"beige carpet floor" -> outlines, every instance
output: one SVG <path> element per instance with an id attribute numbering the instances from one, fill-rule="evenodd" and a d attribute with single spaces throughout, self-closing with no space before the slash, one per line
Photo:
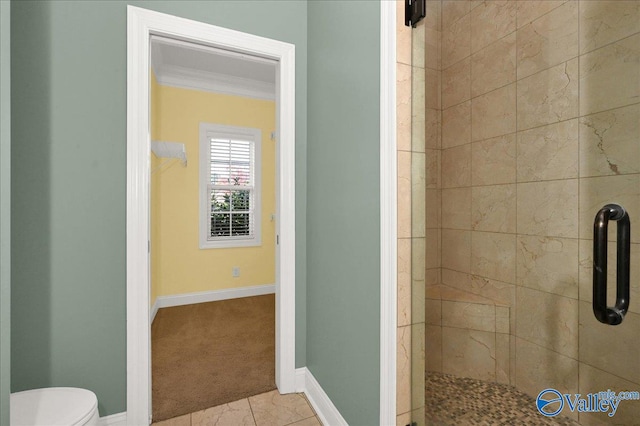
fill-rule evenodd
<path id="1" fill-rule="evenodd" d="M 152 393 L 153 421 L 159 421 L 234 401 L 275 389 L 275 295 L 260 296 L 159 309 L 152 326 Z"/>

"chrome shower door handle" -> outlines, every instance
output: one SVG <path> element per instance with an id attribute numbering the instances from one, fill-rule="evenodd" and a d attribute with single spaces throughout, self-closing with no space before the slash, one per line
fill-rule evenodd
<path id="1" fill-rule="evenodd" d="M 630 223 L 629 216 L 622 206 L 615 204 L 607 204 L 596 215 L 594 223 L 593 262 L 593 311 L 596 318 L 602 323 L 610 325 L 617 325 L 622 322 L 629 306 L 630 289 L 629 284 L 630 262 Z M 617 257 L 616 302 L 614 307 L 607 307 L 607 260 L 608 226 L 609 220 L 617 220 Z"/>

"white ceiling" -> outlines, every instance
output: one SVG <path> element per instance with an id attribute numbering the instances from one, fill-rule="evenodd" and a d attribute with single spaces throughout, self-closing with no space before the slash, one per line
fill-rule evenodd
<path id="1" fill-rule="evenodd" d="M 198 90 L 262 99 L 275 100 L 276 61 L 191 43 L 161 37 L 153 36 L 151 40 L 151 64 L 159 84 Z"/>

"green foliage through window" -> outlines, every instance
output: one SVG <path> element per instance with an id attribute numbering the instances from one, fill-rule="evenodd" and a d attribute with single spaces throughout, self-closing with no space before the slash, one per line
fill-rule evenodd
<path id="1" fill-rule="evenodd" d="M 211 193 L 211 237 L 240 236 L 252 236 L 252 230 L 250 217 L 251 199 L 251 195 L 249 190 L 227 190 L 213 189 Z M 235 185 L 239 184 L 236 179 Z"/>

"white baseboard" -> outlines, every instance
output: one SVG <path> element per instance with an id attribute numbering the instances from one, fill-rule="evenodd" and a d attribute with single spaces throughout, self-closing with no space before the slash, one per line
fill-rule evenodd
<path id="1" fill-rule="evenodd" d="M 127 416 L 126 412 L 119 413 L 99 418 L 98 426 L 127 426 Z"/>
<path id="2" fill-rule="evenodd" d="M 348 424 L 310 371 L 305 367 L 296 369 L 295 375 L 296 392 L 304 392 L 320 419 L 323 425 L 340 426 L 348 426 Z"/>
<path id="3" fill-rule="evenodd" d="M 305 392 L 306 390 L 306 377 L 307 373 L 311 374 L 307 368 L 305 367 L 301 367 L 303 368 L 297 368 L 295 371 L 295 391 L 298 393 Z"/>
<path id="4" fill-rule="evenodd" d="M 190 293 L 168 296 L 158 296 L 150 312 L 151 322 L 153 322 L 158 310 L 161 308 L 178 306 L 201 303 L 225 300 L 247 297 L 257 296 L 275 293 L 275 284 L 269 284 L 265 285 L 261 285 L 237 288 L 218 290 Z"/>

